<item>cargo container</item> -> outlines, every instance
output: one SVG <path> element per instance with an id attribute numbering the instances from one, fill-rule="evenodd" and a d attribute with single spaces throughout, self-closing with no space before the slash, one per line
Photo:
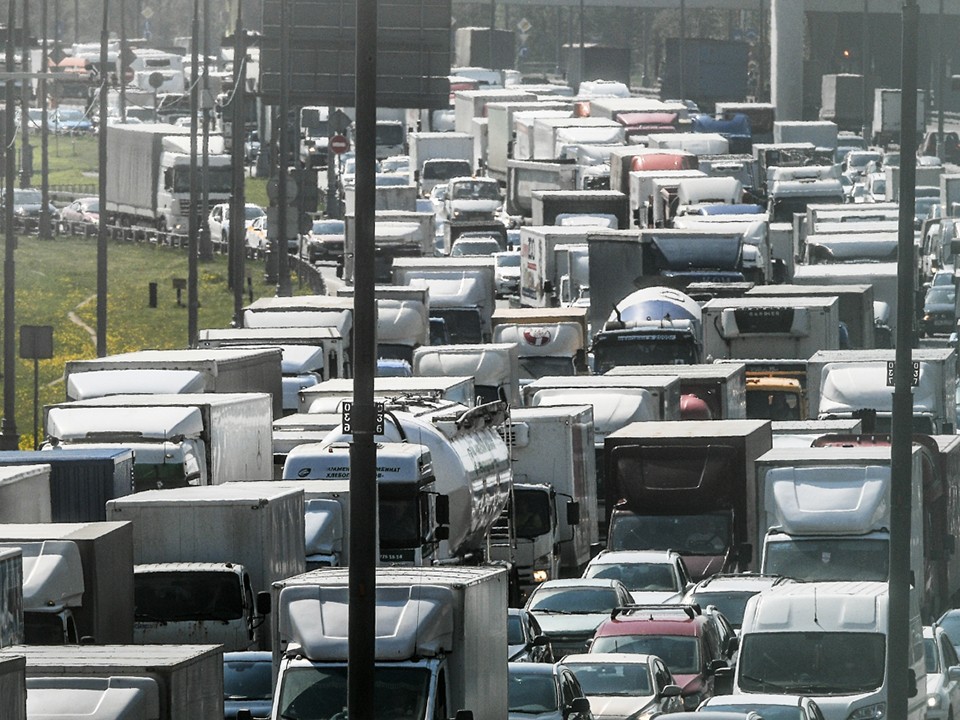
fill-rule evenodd
<path id="1" fill-rule="evenodd" d="M 159 698 L 159 720 L 181 720 L 188 717 L 197 720 L 220 720 L 224 717 L 223 702 L 223 650 L 215 645 L 86 645 L 53 647 L 18 645 L 0 651 L 0 662 L 16 656 L 25 656 L 27 683 L 42 679 L 66 680 L 76 678 L 82 681 L 73 689 L 71 706 L 76 708 L 80 689 L 105 691 L 109 688 L 93 688 L 87 681 L 94 679 L 145 678 L 152 684 L 142 686 Z M 72 687 L 64 682 L 61 687 Z"/>
<path id="2" fill-rule="evenodd" d="M 27 695 L 26 680 L 26 662 L 23 657 L 11 656 L 0 659 L 0 697 L 4 698 L 0 706 L 0 720 L 27 720 L 26 699 Z M 1 648 L 4 643 L 0 643 Z"/>
<path id="3" fill-rule="evenodd" d="M 516 343 L 488 343 L 481 345 L 436 345 L 418 348 L 414 353 L 412 365 L 415 376 L 446 378 L 453 376 L 473 377 L 478 403 L 502 400 L 513 406 L 520 405 L 519 380 L 519 364 L 518 349 Z"/>
<path id="4" fill-rule="evenodd" d="M 746 375 L 744 365 L 735 363 L 725 364 L 712 364 L 662 365 L 634 365 L 613 367 L 606 373 L 604 377 L 614 377 L 626 375 L 657 375 L 674 376 L 679 379 L 681 399 L 686 395 L 694 396 L 706 403 L 712 419 L 745 419 Z M 683 409 L 681 405 L 681 419 L 685 419 Z"/>
<path id="5" fill-rule="evenodd" d="M 105 504 L 108 500 L 134 493 L 134 454 L 131 449 L 122 447 L 105 448 L 73 446 L 70 453 L 41 451 L 0 451 L 0 467 L 31 465 L 42 463 L 49 466 L 48 519 L 33 521 L 65 523 L 105 521 Z M 0 510 L 4 522 L 30 522 L 29 509 L 24 508 L 24 515 L 8 517 Z M 37 507 L 32 512 L 40 512 L 42 494 L 36 496 Z"/>
<path id="6" fill-rule="evenodd" d="M 505 102 L 489 103 L 486 107 L 488 122 L 488 137 L 486 174 L 505 185 L 507 177 L 507 160 L 513 158 L 516 141 L 514 121 L 518 114 L 525 113 L 552 112 L 559 116 L 572 114 L 572 102 L 553 99 L 549 101 L 527 102 Z"/>
<path id="7" fill-rule="evenodd" d="M 344 347 L 346 342 L 337 329 L 332 327 L 265 327 L 261 328 L 225 328 L 201 329 L 198 333 L 198 348 L 282 345 L 294 345 L 298 344 L 323 347 L 324 351 L 323 379 L 327 379 L 345 376 L 347 361 Z"/>
<path id="8" fill-rule="evenodd" d="M 50 472 L 50 466 L 38 464 L 19 467 L 4 466 L 0 461 L 0 523 L 18 522 L 51 523 Z"/>
<path id="9" fill-rule="evenodd" d="M 22 554 L 19 548 L 0 548 L 0 648 L 24 642 L 23 593 L 23 577 Z"/>
<path id="10" fill-rule="evenodd" d="M 85 523 L 19 524 L 0 524 L 0 544 L 57 542 L 70 544 L 77 549 L 81 576 L 72 583 L 81 586 L 79 602 L 63 615 L 58 634 L 60 645 L 67 634 L 67 622 L 73 623 L 74 629 L 69 633 L 74 643 L 80 638 L 91 638 L 98 644 L 120 644 L 133 642 L 133 528 L 128 522 L 89 522 Z M 50 576 L 56 576 L 60 572 L 54 569 Z"/>
<path id="11" fill-rule="evenodd" d="M 274 417 L 283 415 L 282 402 L 281 359 L 279 350 L 266 348 L 252 349 L 235 347 L 208 349 L 144 350 L 86 360 L 67 361 L 65 368 L 66 401 L 100 397 L 104 395 L 145 393 L 156 394 L 175 393 L 181 390 L 165 388 L 163 377 L 171 371 L 178 373 L 191 373 L 203 378 L 192 381 L 187 392 L 202 393 L 232 393 L 261 392 L 270 394 L 273 399 Z"/>

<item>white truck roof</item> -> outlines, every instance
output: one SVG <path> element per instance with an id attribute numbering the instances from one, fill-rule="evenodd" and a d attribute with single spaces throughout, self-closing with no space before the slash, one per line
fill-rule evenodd
<path id="1" fill-rule="evenodd" d="M 117 394 L 192 393 L 206 391 L 206 376 L 201 371 L 132 368 L 126 369 L 117 369 L 70 373 L 67 379 L 67 397 L 79 400 Z"/>
<path id="2" fill-rule="evenodd" d="M 770 588 L 748 600 L 741 631 L 741 638 L 752 632 L 821 632 L 838 631 L 887 633 L 887 583 L 877 582 L 817 582 L 813 583 L 789 583 Z"/>
<path id="3" fill-rule="evenodd" d="M 514 344 L 518 348 L 519 357 L 565 356 L 570 357 L 585 347 L 582 324 L 578 322 L 534 322 L 522 324 L 501 324 L 494 327 L 493 342 Z"/>
<path id="4" fill-rule="evenodd" d="M 887 385 L 887 366 L 885 361 L 852 363 L 829 363 L 824 365 L 821 376 L 820 397 L 818 412 L 825 415 L 850 412 L 866 408 L 882 411 L 892 411 L 893 397 L 893 388 Z M 928 364 L 921 361 L 919 380 L 912 393 L 914 411 L 937 411 L 938 378 L 929 370 Z"/>
<path id="5" fill-rule="evenodd" d="M 594 413 L 595 436 L 597 443 L 602 443 L 605 436 L 633 422 L 652 421 L 659 420 L 659 410 L 656 402 L 649 391 L 641 388 L 592 388 L 547 388 L 537 391 L 528 401 L 528 406 L 535 407 L 563 405 L 592 405 Z"/>
<path id="6" fill-rule="evenodd" d="M 476 385 L 495 386 L 512 382 L 518 375 L 518 359 L 517 344 L 510 342 L 500 342 L 477 345 L 464 345 L 428 346 L 415 349 L 413 357 L 413 371 L 416 376 L 436 377 L 459 376 L 473 376 Z"/>
<path id="7" fill-rule="evenodd" d="M 89 677 L 31 677 L 26 679 L 27 695 L 27 716 L 33 720 L 59 720 L 67 716 L 82 717 L 86 720 L 154 720 L 160 717 L 159 690 L 156 679 L 145 677 L 134 677 L 114 676 L 105 678 Z"/>
<path id="8" fill-rule="evenodd" d="M 23 608 L 31 612 L 37 610 L 58 611 L 66 607 L 80 607 L 84 590 L 83 568 L 78 546 L 72 541 L 47 540 L 35 542 L 0 542 L 0 548 L 21 548 L 23 567 Z"/>
<path id="9" fill-rule="evenodd" d="M 196 407 L 152 406 L 145 404 L 133 412 L 127 407 L 114 407 L 89 405 L 79 406 L 71 405 L 51 408 L 47 415 L 46 426 L 48 436 L 62 440 L 79 439 L 95 439 L 98 433 L 115 433 L 122 431 L 132 437 L 166 440 L 179 436 L 198 437 L 203 431 L 203 420 L 200 412 Z"/>

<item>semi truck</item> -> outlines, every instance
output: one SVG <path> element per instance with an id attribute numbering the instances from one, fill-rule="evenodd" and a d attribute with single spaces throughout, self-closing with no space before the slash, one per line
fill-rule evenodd
<path id="1" fill-rule="evenodd" d="M 756 535 L 755 460 L 773 447 L 770 421 L 748 420 L 698 421 L 635 423 L 609 435 L 605 442 L 605 475 L 608 522 L 607 549 L 671 549 L 680 553 L 695 581 L 719 572 L 736 572 L 754 568 L 753 545 Z"/>
<path id="2" fill-rule="evenodd" d="M 93 359 L 67 361 L 64 372 L 67 391 L 66 400 L 80 400 L 118 394 L 229 393 L 260 392 L 271 394 L 275 418 L 283 414 L 281 355 L 279 349 L 234 347 L 207 349 L 142 350 Z"/>
<path id="3" fill-rule="evenodd" d="M 112 501 L 106 507 L 111 520 L 132 522 L 133 542 L 135 605 L 134 641 L 145 643 L 186 643 L 199 641 L 223 644 L 227 652 L 271 647 L 263 602 L 258 594 L 268 592 L 271 583 L 305 571 L 303 492 L 295 489 L 271 489 L 259 483 L 251 486 L 241 482 L 212 487 L 179 488 L 149 491 Z"/>
<path id="4" fill-rule="evenodd" d="M 48 523 L 52 521 L 51 510 L 50 466 L 38 463 L 21 466 L 0 466 L 0 523 L 21 522 Z"/>
<path id="5" fill-rule="evenodd" d="M 184 395 L 117 395 L 45 407 L 45 425 L 48 437 L 45 449 L 58 448 L 62 451 L 127 448 L 135 451 L 134 490 L 192 485 L 215 485 L 234 480 L 258 480 L 271 478 L 271 441 L 272 397 L 263 393 L 199 393 Z"/>
<path id="6" fill-rule="evenodd" d="M 24 554 L 32 559 L 24 564 L 24 596 L 30 595 L 33 602 L 24 605 L 27 633 L 25 642 L 32 644 L 75 644 L 83 639 L 101 644 L 128 643 L 133 642 L 133 606 L 134 602 L 132 528 L 129 523 L 104 521 L 81 523 L 12 523 L 0 525 L 0 545 L 32 548 Z M 28 592 L 26 581 L 28 563 L 31 567 L 31 585 Z"/>
<path id="7" fill-rule="evenodd" d="M 807 389 L 810 418 L 862 417 L 866 432 L 890 432 L 893 402 L 889 368 L 895 359 L 895 350 L 872 350 L 868 351 L 821 351 L 811 356 L 807 363 Z M 912 350 L 912 360 L 918 367 L 915 372 L 916 382 L 912 395 L 914 432 L 930 434 L 954 434 L 956 426 L 956 351 L 951 348 L 921 348 Z"/>
<path id="8" fill-rule="evenodd" d="M 374 704 L 415 720 L 443 719 L 462 710 L 470 711 L 477 720 L 499 720 L 507 715 L 507 664 L 499 659 L 506 657 L 506 574 L 502 569 L 461 567 L 398 568 L 380 567 L 376 576 L 376 627 L 374 683 Z M 273 585 L 275 649 L 274 653 L 275 697 L 273 720 L 289 717 L 331 717 L 347 706 L 348 645 L 347 640 L 348 572 L 345 568 L 314 571 Z"/>
<path id="9" fill-rule="evenodd" d="M 186 232 L 189 218 L 190 172 L 189 128 L 163 124 L 131 124 L 113 126 L 107 136 L 106 203 L 102 218 L 109 224 L 143 225 L 163 231 Z M 223 153 L 222 139 L 214 136 L 209 157 L 209 170 L 206 175 L 210 205 L 228 202 L 232 191 L 232 169 L 229 155 Z"/>
<path id="10" fill-rule="evenodd" d="M 188 717 L 197 720 L 221 720 L 224 716 L 223 667 L 223 649 L 215 645 L 184 644 L 180 645 L 99 645 L 47 646 L 17 645 L 0 651 L 0 662 L 16 656 L 25 656 L 27 683 L 32 705 L 35 691 L 51 704 L 46 706 L 51 711 L 95 709 L 101 704 L 118 709 L 116 717 L 149 720 L 177 720 Z M 160 708 L 144 715 L 128 714 L 144 707 L 145 697 L 156 699 L 156 704 L 147 699 L 147 708 Z M 62 695 L 52 698 L 47 694 L 60 688 Z"/>
<path id="11" fill-rule="evenodd" d="M 512 481 L 508 448 L 495 429 L 504 423 L 507 404 L 499 402 L 468 408 L 459 404 L 416 402 L 386 404 L 389 419 L 377 441 L 387 444 L 377 461 L 385 468 L 381 484 L 380 531 L 381 560 L 421 565 L 437 561 L 473 564 L 485 561 L 486 536 L 506 506 Z M 283 478 L 342 480 L 349 477 L 349 437 L 339 426 L 321 444 L 300 446 L 289 453 L 283 471 Z M 437 532 L 440 525 L 448 527 L 448 532 Z"/>
<path id="12" fill-rule="evenodd" d="M 601 374 L 618 365 L 636 365 L 669 363 L 682 364 L 696 364 L 704 358 L 702 315 L 700 305 L 680 291 L 669 287 L 648 287 L 631 293 L 617 303 L 606 322 L 593 338 L 594 370 Z"/>
<path id="13" fill-rule="evenodd" d="M 441 318 L 445 321 L 452 344 L 489 342 L 492 335 L 491 319 L 496 303 L 495 263 L 492 258 L 481 257 L 466 257 L 462 258 L 399 258 L 394 261 L 393 283 L 397 285 L 406 285 L 430 289 L 430 316 Z"/>
<path id="14" fill-rule="evenodd" d="M 752 297 L 713 299 L 703 305 L 702 312 L 705 356 L 713 359 L 740 358 L 806 358 L 821 350 L 839 350 L 839 332 L 838 301 L 836 297 L 797 297 L 785 298 L 750 296 Z"/>

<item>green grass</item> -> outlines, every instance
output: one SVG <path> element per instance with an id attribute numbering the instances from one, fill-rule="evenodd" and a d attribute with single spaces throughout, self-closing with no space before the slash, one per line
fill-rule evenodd
<path id="1" fill-rule="evenodd" d="M 40 405 L 63 401 L 66 393 L 62 377 L 65 361 L 96 357 L 95 337 L 70 319 L 71 313 L 92 329 L 96 329 L 96 238 L 62 237 L 46 242 L 32 236 L 21 238 L 16 253 L 16 326 L 37 325 L 53 325 L 54 358 L 39 362 Z M 178 306 L 171 279 L 188 277 L 187 256 L 182 250 L 139 244 L 110 243 L 108 255 L 107 348 L 109 354 L 149 348 L 187 348 L 188 315 L 184 290 L 182 306 Z M 226 256 L 216 256 L 212 262 L 200 263 L 198 328 L 228 327 L 233 315 L 233 295 L 226 285 Z M 16 363 L 16 427 L 21 436 L 21 448 L 32 449 L 33 361 L 18 359 Z M 247 274 L 253 278 L 254 298 L 275 295 L 275 286 L 263 283 L 263 263 L 247 261 Z M 152 281 L 158 284 L 158 308 L 148 308 L 148 287 Z"/>

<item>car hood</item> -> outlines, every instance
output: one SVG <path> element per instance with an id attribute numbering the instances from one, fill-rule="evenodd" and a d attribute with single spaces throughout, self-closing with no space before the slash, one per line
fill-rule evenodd
<path id="1" fill-rule="evenodd" d="M 648 706 L 654 700 L 653 696 L 587 696 L 589 700 L 592 714 L 598 720 L 605 719 L 614 720 L 620 718 L 626 718 Z"/>
<path id="2" fill-rule="evenodd" d="M 574 635 L 591 635 L 602 622 L 610 617 L 610 612 L 605 613 L 575 614 L 568 615 L 560 614 L 535 614 L 544 634 L 553 636 Z"/>
<path id="3" fill-rule="evenodd" d="M 546 712 L 536 713 L 515 712 L 513 711 L 508 712 L 508 720 L 562 720 L 562 713 L 558 710 Z"/>
<path id="4" fill-rule="evenodd" d="M 507 653 L 509 661 L 514 661 L 514 658 L 524 653 L 527 649 L 527 644 L 512 644 L 508 646 L 508 653 Z"/>

